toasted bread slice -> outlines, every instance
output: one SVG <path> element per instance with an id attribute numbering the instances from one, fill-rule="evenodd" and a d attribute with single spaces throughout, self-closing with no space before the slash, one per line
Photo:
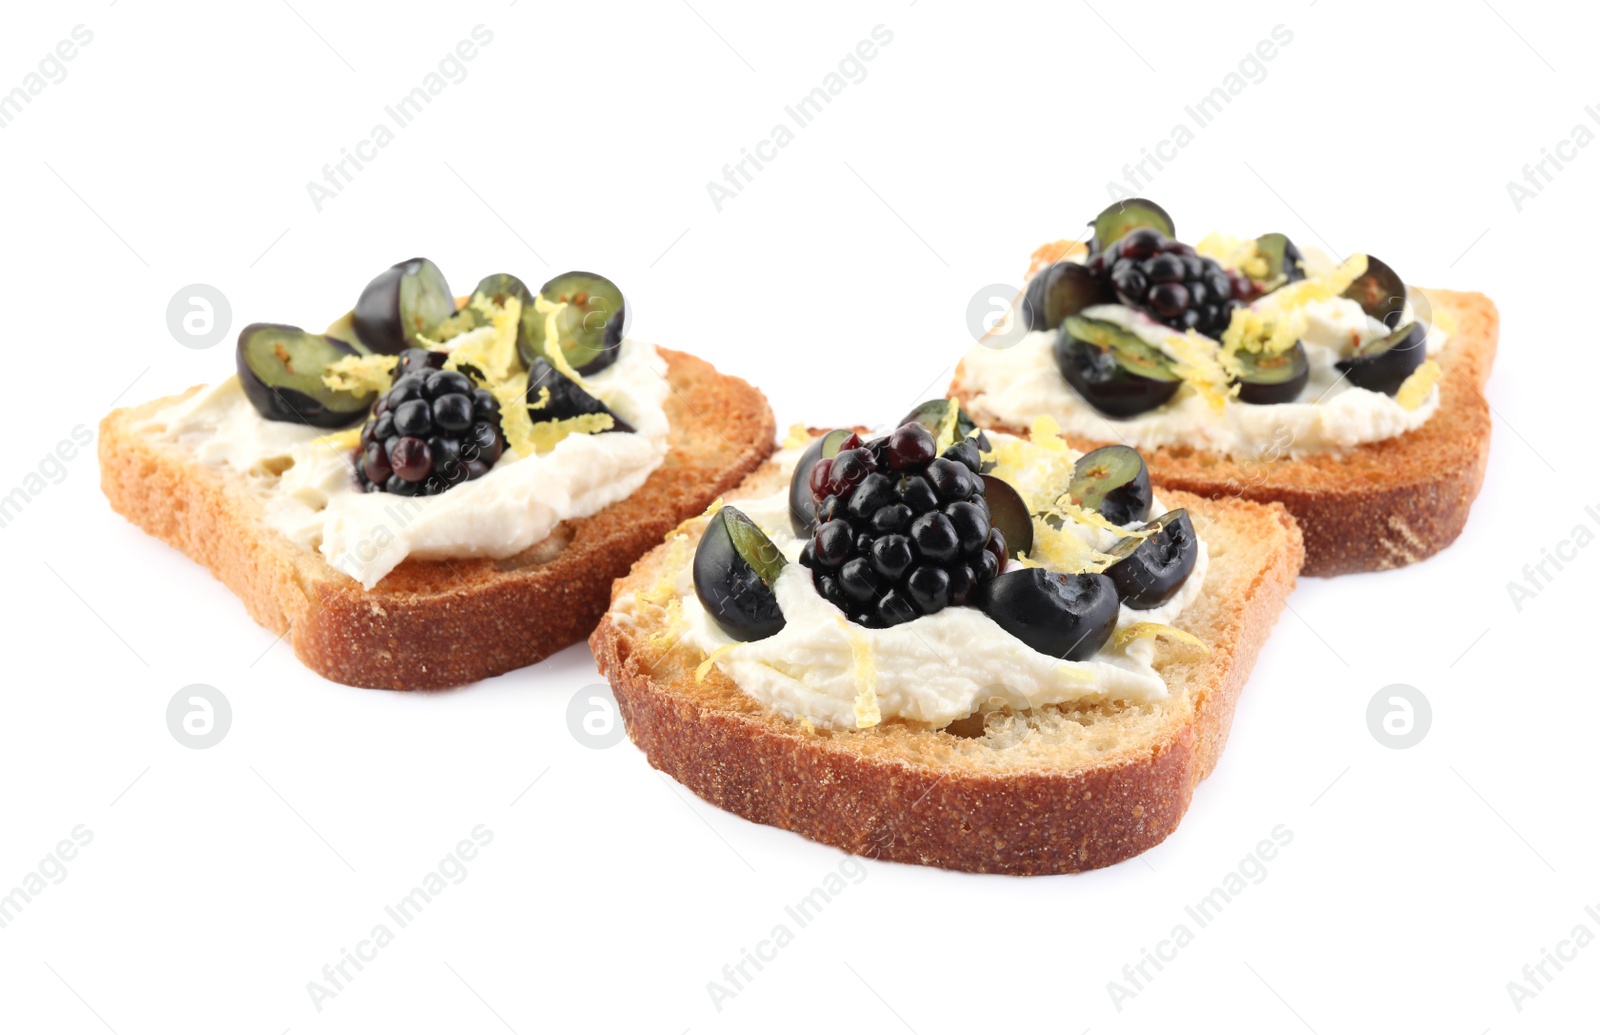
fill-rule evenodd
<path id="1" fill-rule="evenodd" d="M 1196 784 L 1213 770 L 1226 741 L 1238 694 L 1303 564 L 1301 534 L 1283 506 L 1205 499 L 1171 491 L 1161 494 L 1164 505 L 1188 508 L 1211 556 L 1202 594 L 1176 624 L 1210 645 L 1204 658 L 1157 657 L 1171 694 L 1157 703 L 1052 706 L 1017 715 L 991 715 L 983 728 L 970 718 L 938 731 L 894 720 L 866 730 L 826 730 L 785 718 L 748 696 L 714 666 L 697 680 L 702 655 L 688 645 L 651 643 L 663 624 L 645 608 L 609 611 L 589 640 L 600 668 L 610 681 L 630 736 L 655 766 L 722 809 L 858 854 L 969 871 L 1032 874 L 1072 872 L 1106 866 L 1149 849 L 1172 833 L 1189 805 Z M 618 597 L 658 585 L 674 555 L 664 544 L 642 558 L 616 587 Z M 770 461 L 739 490 L 739 495 L 764 495 L 783 485 L 785 473 Z"/>
<path id="2" fill-rule="evenodd" d="M 760 465 L 775 448 L 772 412 L 760 391 L 690 355 L 662 349 L 672 390 L 665 405 L 671 428 L 670 448 L 664 462 L 633 495 L 591 516 L 563 522 L 543 541 L 508 559 L 406 560 L 370 590 L 263 524 L 261 503 L 244 490 L 242 480 L 134 430 L 140 420 L 185 396 L 169 397 L 111 413 L 101 422 L 99 448 L 103 490 L 116 511 L 205 566 L 240 597 L 251 617 L 271 631 L 285 633 L 302 662 L 327 678 L 352 685 L 396 689 L 431 689 L 455 686 L 528 665 L 587 636 L 606 607 L 611 583 L 676 524 L 698 512 Z"/>
<path id="3" fill-rule="evenodd" d="M 1449 545 L 1460 534 L 1483 480 L 1490 442 L 1490 411 L 1483 392 L 1498 345 L 1498 314 L 1491 300 L 1481 294 L 1428 290 L 1424 292 L 1433 310 L 1453 320 L 1455 329 L 1438 358 L 1443 371 L 1440 407 L 1424 425 L 1410 433 L 1343 452 L 1283 459 L 1236 459 L 1187 447 L 1142 448 L 1155 484 L 1215 499 L 1238 497 L 1254 501 L 1283 503 L 1298 520 L 1305 538 L 1306 574 L 1324 576 L 1397 567 L 1422 560 Z M 975 393 L 959 365 L 949 393 L 965 402 Z M 1108 443 L 1067 434 L 1070 445 L 1084 451 Z M 997 431 L 1025 430 L 989 422 Z"/>

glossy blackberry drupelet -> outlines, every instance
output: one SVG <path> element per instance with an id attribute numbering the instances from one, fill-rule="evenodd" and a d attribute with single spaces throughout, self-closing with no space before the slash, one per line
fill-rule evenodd
<path id="1" fill-rule="evenodd" d="M 1088 261 L 1089 271 L 1109 282 L 1121 303 L 1140 310 L 1160 322 L 1181 331 L 1192 329 L 1216 339 L 1228 326 L 1233 308 L 1252 291 L 1247 279 L 1224 270 L 1215 260 L 1198 256 L 1191 246 L 1168 238 L 1155 229 L 1145 227 L 1134 230 Z"/>
<path id="2" fill-rule="evenodd" d="M 852 434 L 833 458 L 818 460 L 809 479 L 819 523 L 803 550 L 800 562 L 813 569 L 817 591 L 859 624 L 873 628 L 896 625 L 950 606 L 977 602 L 977 589 L 1003 569 L 1007 552 L 1003 534 L 991 526 L 977 445 L 968 439 L 958 442 L 936 457 L 936 437 L 924 426 L 907 422 L 890 435 L 864 443 Z"/>
<path id="3" fill-rule="evenodd" d="M 405 496 L 436 495 L 456 485 L 486 474 L 503 452 L 499 403 L 487 389 L 477 388 L 463 372 L 441 370 L 444 354 L 414 348 L 401 354 L 392 387 L 376 403 L 371 417 L 364 426 L 354 459 L 358 480 L 366 492 L 383 491 Z"/>

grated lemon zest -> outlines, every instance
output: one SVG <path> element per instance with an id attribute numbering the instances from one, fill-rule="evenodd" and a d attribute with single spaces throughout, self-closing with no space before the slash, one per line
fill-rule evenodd
<path id="1" fill-rule="evenodd" d="M 1097 550 L 1066 527 L 1056 528 L 1044 521 L 1036 519 L 1034 523 L 1034 557 L 1019 556 L 1018 561 L 1027 567 L 1042 567 L 1066 573 L 1100 573 L 1113 562 L 1113 558 Z"/>
<path id="2" fill-rule="evenodd" d="M 849 642 L 852 656 L 853 674 L 858 692 L 853 705 L 857 728 L 865 729 L 878 725 L 882 720 L 875 689 L 876 675 L 870 644 L 860 629 L 853 626 L 843 616 L 835 614 L 835 618 L 840 624 Z"/>
<path id="3" fill-rule="evenodd" d="M 678 534 L 667 537 L 669 544 L 667 554 L 662 563 L 662 572 L 651 586 L 637 595 L 637 599 L 655 606 L 663 606 L 670 601 L 676 602 L 678 598 L 676 585 L 678 574 L 689 562 L 689 541 L 686 535 Z"/>
<path id="4" fill-rule="evenodd" d="M 1216 342 L 1191 330 L 1181 334 L 1170 334 L 1163 337 L 1162 350 L 1173 362 L 1173 372 L 1194 388 L 1213 410 L 1220 413 L 1229 399 L 1239 391 L 1222 364 Z"/>
<path id="5" fill-rule="evenodd" d="M 802 448 L 809 444 L 812 438 L 806 425 L 800 422 L 795 422 L 789 429 L 782 443 L 783 447 L 789 449 Z"/>
<path id="6" fill-rule="evenodd" d="M 360 425 L 345 430 L 316 438 L 313 442 L 314 446 L 342 450 L 353 449 L 360 444 L 361 426 Z"/>
<path id="7" fill-rule="evenodd" d="M 713 650 L 695 669 L 695 683 L 701 683 L 719 659 L 740 645 L 738 641 L 720 646 Z"/>
<path id="8" fill-rule="evenodd" d="M 610 413 L 593 414 L 584 414 L 559 420 L 532 423 L 531 433 L 527 441 L 535 452 L 542 455 L 551 451 L 562 441 L 570 436 L 595 434 L 607 431 L 614 427 L 615 421 Z"/>
<path id="9" fill-rule="evenodd" d="M 680 642 L 683 634 L 687 629 L 687 621 L 683 614 L 680 599 L 674 594 L 661 606 L 662 616 L 660 627 L 647 637 L 648 644 L 656 649 L 670 650 Z"/>
<path id="10" fill-rule="evenodd" d="M 355 355 L 344 357 L 326 367 L 322 377 L 323 383 L 332 389 L 352 392 L 359 395 L 369 392 L 386 393 L 393 384 L 393 372 L 398 362 L 398 357 L 383 355 Z"/>
<path id="11" fill-rule="evenodd" d="M 492 383 L 489 389 L 499 402 L 501 413 L 501 426 L 506 445 L 521 456 L 529 456 L 536 452 L 532 438 L 533 423 L 526 404 L 526 393 L 528 376 L 525 372 L 508 377 L 505 381 Z"/>
<path id="12" fill-rule="evenodd" d="M 1282 319 L 1311 302 L 1328 300 L 1339 296 L 1366 272 L 1368 263 L 1366 254 L 1358 253 L 1349 257 L 1329 272 L 1284 285 L 1253 303 L 1253 308 L 1263 314 Z"/>
<path id="13" fill-rule="evenodd" d="M 807 734 L 816 734 L 816 729 L 810 717 L 805 715 L 801 715 L 797 719 Z"/>
<path id="14" fill-rule="evenodd" d="M 544 356 L 556 370 L 567 377 L 590 394 L 595 394 L 584 379 L 570 363 L 560 345 L 560 330 L 558 316 L 568 303 L 549 301 L 542 294 L 535 297 L 534 302 L 535 311 L 544 318 L 546 346 L 543 351 Z"/>
<path id="15" fill-rule="evenodd" d="M 1162 637 L 1190 648 L 1190 653 L 1198 652 L 1197 656 L 1203 656 L 1210 653 L 1210 648 L 1196 636 L 1183 630 L 1165 624 L 1150 622 L 1137 622 L 1119 631 L 1114 638 L 1114 646 L 1120 650 L 1138 639 Z"/>
<path id="16" fill-rule="evenodd" d="M 1053 504 L 1053 509 L 1061 515 L 1077 522 L 1106 530 L 1123 537 L 1138 538 L 1142 539 L 1156 533 L 1157 529 L 1143 529 L 1127 530 L 1113 523 L 1097 512 L 1088 510 L 1072 502 L 1064 495 Z"/>
<path id="17" fill-rule="evenodd" d="M 1236 269 L 1258 282 L 1266 278 L 1268 270 L 1266 259 L 1260 256 L 1256 239 L 1236 237 L 1213 231 L 1194 245 L 1197 254 L 1214 260 L 1225 268 Z"/>
<path id="18" fill-rule="evenodd" d="M 1436 361 L 1430 359 L 1425 361 L 1402 383 L 1395 396 L 1396 403 L 1408 411 L 1414 411 L 1424 403 L 1442 375 L 1442 369 Z"/>
<path id="19" fill-rule="evenodd" d="M 464 365 L 471 365 L 489 379 L 490 386 L 505 381 L 524 369 L 516 343 L 520 317 L 521 301 L 515 297 L 507 297 L 504 305 L 499 305 L 480 293 L 475 295 L 470 304 L 487 321 L 460 335 L 450 350 L 450 357 L 445 364 L 445 369 L 455 370 Z"/>
<path id="20" fill-rule="evenodd" d="M 1047 414 L 1039 414 L 1032 423 L 1030 431 L 1030 440 L 1033 445 L 1052 453 L 1065 454 L 1068 448 L 1064 440 L 1060 438 L 1061 426 Z"/>

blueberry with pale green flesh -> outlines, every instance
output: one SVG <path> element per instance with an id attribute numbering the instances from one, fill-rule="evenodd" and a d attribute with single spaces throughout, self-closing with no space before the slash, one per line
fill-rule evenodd
<path id="1" fill-rule="evenodd" d="M 981 479 L 984 486 L 984 497 L 992 527 L 1001 531 L 1007 546 L 1008 556 L 1014 558 L 1032 551 L 1034 534 L 1032 518 L 1022 497 L 1013 486 L 998 477 L 986 474 Z"/>
<path id="2" fill-rule="evenodd" d="M 979 605 L 1002 628 L 1038 652 L 1069 661 L 1081 661 L 1093 656 L 1109 639 L 1116 624 L 1119 604 L 1117 591 L 1110 578 L 1102 574 L 1066 574 L 1043 568 L 1024 568 L 1000 575 L 981 587 Z"/>
<path id="3" fill-rule="evenodd" d="M 815 503 L 810 485 L 811 472 L 819 460 L 836 456 L 851 433 L 848 429 L 833 429 L 813 439 L 803 452 L 792 474 L 789 495 L 789 511 L 792 529 L 797 537 L 809 537 L 814 533 L 817 523 Z"/>
<path id="4" fill-rule="evenodd" d="M 1275 354 L 1256 353 L 1240 350 L 1234 357 L 1238 365 L 1239 401 L 1247 404 L 1264 405 L 1287 403 L 1297 399 L 1309 380 L 1309 362 L 1303 346 L 1298 340 L 1291 348 Z"/>
<path id="5" fill-rule="evenodd" d="M 1147 465 L 1139 451 L 1124 445 L 1109 445 L 1087 452 L 1077 461 L 1066 494 L 1071 502 L 1103 517 L 1113 524 L 1122 525 L 1144 520 L 1148 516 L 1153 498 Z"/>
<path id="6" fill-rule="evenodd" d="M 1131 536 L 1119 541 L 1109 552 L 1116 559 L 1104 573 L 1114 583 L 1123 603 L 1134 610 L 1148 610 L 1164 604 L 1174 596 L 1194 569 L 1198 555 L 1198 539 L 1185 509 L 1179 509 L 1166 513 L 1141 528 L 1155 533 L 1142 538 Z"/>
<path id="7" fill-rule="evenodd" d="M 1077 314 L 1087 307 L 1116 301 L 1115 294 L 1108 281 L 1096 276 L 1080 263 L 1058 262 L 1041 271 L 1030 280 L 1024 298 L 1023 313 L 1026 326 L 1031 330 L 1052 330 L 1058 328 L 1065 317 Z"/>
<path id="8" fill-rule="evenodd" d="M 419 257 L 396 264 L 372 280 L 362 292 L 351 315 L 352 324 L 357 335 L 366 347 L 377 353 L 396 355 L 408 347 L 422 347 L 419 338 L 455 312 L 454 299 L 443 274 L 433 262 Z"/>
<path id="9" fill-rule="evenodd" d="M 1151 410 L 1167 402 L 1182 384 L 1165 356 L 1130 332 L 1112 323 L 1078 316 L 1066 317 L 1054 347 L 1056 363 L 1065 380 L 1096 410 L 1108 417 L 1124 418 Z"/>
<path id="10" fill-rule="evenodd" d="M 975 442 L 980 453 L 990 452 L 991 448 L 990 440 L 967 412 L 954 401 L 946 398 L 938 398 L 920 403 L 897 423 L 897 427 L 916 422 L 937 435 L 943 431 L 951 406 L 958 406 L 955 427 L 957 442 L 970 438 Z M 983 463 L 981 469 L 985 471 L 994 469 L 994 461 Z"/>
<path id="11" fill-rule="evenodd" d="M 1368 315 L 1379 320 L 1392 329 L 1396 328 L 1407 301 L 1407 289 L 1403 281 L 1391 267 L 1368 254 L 1366 271 L 1346 288 L 1342 296 L 1357 301 Z"/>
<path id="12" fill-rule="evenodd" d="M 241 386 L 248 400 L 262 417 L 269 420 L 311 425 L 320 428 L 343 428 L 363 419 L 376 399 L 375 392 L 357 393 L 333 389 L 323 383 L 322 376 L 328 367 L 339 360 L 359 353 L 347 343 L 332 337 L 310 333 L 290 325 L 257 323 L 245 327 L 239 335 L 235 359 Z"/>
<path id="13" fill-rule="evenodd" d="M 1101 252 L 1132 230 L 1143 227 L 1155 229 L 1168 239 L 1176 239 L 1174 223 L 1165 210 L 1151 201 L 1142 198 L 1115 202 L 1097 215 L 1089 225 L 1095 229 L 1089 246 L 1090 254 Z"/>
<path id="14" fill-rule="evenodd" d="M 1261 235 L 1256 239 L 1256 254 L 1265 261 L 1267 266 L 1266 276 L 1259 281 L 1268 291 L 1288 283 L 1304 280 L 1303 255 L 1290 239 L 1284 234 L 1274 232 Z"/>
<path id="15" fill-rule="evenodd" d="M 562 420 L 592 414 L 605 414 L 611 416 L 613 423 L 606 431 L 633 432 L 633 428 L 575 382 L 557 370 L 545 359 L 537 358 L 530 369 L 526 398 L 529 408 L 529 415 L 534 423 Z"/>
<path id="16" fill-rule="evenodd" d="M 536 303 L 524 306 L 518 348 L 529 367 L 552 347 L 560 348 L 567 362 L 581 374 L 593 374 L 615 362 L 625 319 L 625 299 L 619 288 L 606 278 L 589 272 L 572 271 L 553 278 L 541 287 L 539 297 L 544 305 L 557 307 L 554 312 L 540 313 Z"/>
<path id="17" fill-rule="evenodd" d="M 1355 386 L 1394 396 L 1405 381 L 1426 359 L 1426 329 L 1422 324 L 1413 322 L 1383 337 L 1365 343 L 1348 358 L 1337 362 L 1334 366 Z"/>
<path id="18" fill-rule="evenodd" d="M 730 637 L 745 642 L 768 638 L 786 625 L 772 586 L 787 562 L 779 550 L 751 519 L 734 507 L 725 506 L 710 520 L 696 550 L 692 570 L 697 597 L 718 626 Z"/>

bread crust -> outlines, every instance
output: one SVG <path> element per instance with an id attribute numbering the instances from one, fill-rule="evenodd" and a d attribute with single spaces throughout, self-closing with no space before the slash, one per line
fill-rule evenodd
<path id="1" fill-rule="evenodd" d="M 605 609 L 611 583 L 676 524 L 699 512 L 761 464 L 775 448 L 774 418 L 760 390 L 688 354 L 661 349 L 672 391 L 665 405 L 672 431 L 667 459 L 634 494 L 589 517 L 561 522 L 546 540 L 510 558 L 403 562 L 371 591 L 261 523 L 259 504 L 231 477 L 135 431 L 136 422 L 182 397 L 173 397 L 110 413 L 100 424 L 101 486 L 114 510 L 203 565 L 240 597 L 252 619 L 287 638 L 302 662 L 329 679 L 356 686 L 409 690 L 453 687 L 531 664 L 587 636 Z"/>
<path id="2" fill-rule="evenodd" d="M 967 871 L 1028 875 L 1073 872 L 1106 866 L 1145 851 L 1170 835 L 1187 809 L 1196 784 L 1214 769 L 1228 735 L 1240 690 L 1299 572 L 1304 555 L 1299 530 L 1284 507 L 1166 493 L 1164 503 L 1189 508 L 1214 554 L 1202 598 L 1176 623 L 1212 646 L 1205 658 L 1157 663 L 1174 692 L 1158 705 L 1140 707 L 1154 732 L 1090 758 L 1064 750 L 1058 762 L 1046 754 L 1014 765 L 982 735 L 972 739 L 891 721 L 869 730 L 830 731 L 782 717 L 746 696 L 716 667 L 697 680 L 698 653 L 685 646 L 659 648 L 650 640 L 651 624 L 613 606 L 589 639 L 598 664 L 612 686 L 631 739 L 657 768 L 713 804 L 753 821 L 777 826 L 856 854 Z M 669 550 L 664 545 L 642 559 L 616 587 L 616 595 L 639 594 L 659 578 Z M 1073 710 L 1089 742 L 1097 721 L 1117 723 L 1117 705 Z"/>
<path id="3" fill-rule="evenodd" d="M 1424 293 L 1434 309 L 1447 312 L 1457 325 L 1440 358 L 1443 374 L 1439 409 L 1421 428 L 1406 434 L 1346 451 L 1289 459 L 1239 460 L 1184 446 L 1142 450 L 1156 485 L 1215 499 L 1234 497 L 1286 506 L 1302 526 L 1306 552 L 1305 575 L 1325 576 L 1398 567 L 1425 559 L 1452 543 L 1462 530 L 1484 479 L 1491 434 L 1490 411 L 1483 392 L 1497 348 L 1499 319 L 1494 303 L 1482 294 L 1427 289 Z M 966 403 L 974 393 L 959 365 L 949 392 Z M 1062 437 L 1084 452 L 1107 442 L 1069 434 Z M 1018 432 L 1022 429 L 986 421 L 995 430 Z"/>

